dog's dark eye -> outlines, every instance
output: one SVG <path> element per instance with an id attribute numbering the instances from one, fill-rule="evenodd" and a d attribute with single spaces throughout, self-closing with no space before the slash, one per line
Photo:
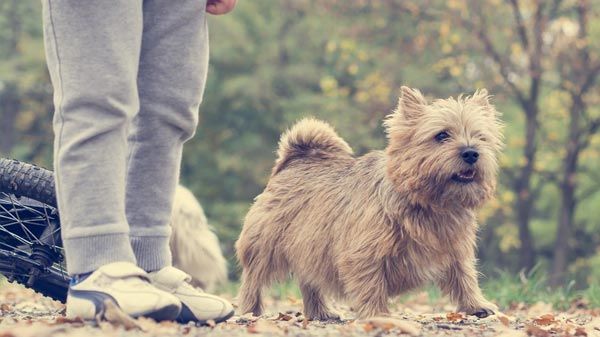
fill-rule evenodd
<path id="1" fill-rule="evenodd" d="M 435 136 L 435 140 L 439 142 L 442 142 L 451 137 L 450 136 L 446 131 L 444 131 L 439 133 Z"/>

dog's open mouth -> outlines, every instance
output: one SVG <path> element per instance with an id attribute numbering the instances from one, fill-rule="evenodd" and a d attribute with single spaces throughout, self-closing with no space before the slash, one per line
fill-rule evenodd
<path id="1" fill-rule="evenodd" d="M 468 169 L 461 171 L 452 175 L 452 180 L 456 182 L 463 183 L 468 183 L 473 182 L 473 181 L 475 177 L 476 173 L 474 169 Z"/>

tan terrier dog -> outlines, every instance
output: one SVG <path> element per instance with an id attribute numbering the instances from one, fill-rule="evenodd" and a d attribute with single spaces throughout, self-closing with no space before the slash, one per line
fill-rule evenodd
<path id="1" fill-rule="evenodd" d="M 220 247 L 219 239 L 208 222 L 202 207 L 192 192 L 179 184 L 176 190 L 171 217 L 171 223 L 172 231 L 170 239 L 170 245 L 173 265 L 192 276 L 191 284 L 210 292 L 215 290 L 217 286 L 225 284 L 227 280 L 227 264 Z"/>
<path id="2" fill-rule="evenodd" d="M 418 90 L 402 87 L 402 94 L 396 111 L 385 121 L 389 142 L 386 151 L 375 151 L 358 158 L 354 157 L 348 144 L 326 123 L 312 119 L 303 119 L 281 137 L 277 160 L 266 189 L 257 197 L 246 218 L 236 249 L 243 271 L 239 300 L 240 312 L 262 313 L 261 290 L 272 282 L 285 280 L 290 272 L 298 281 L 303 297 L 305 315 L 310 319 L 324 320 L 340 318 L 326 304 L 324 294 L 348 299 L 361 318 L 388 314 L 387 299 L 434 280 L 458 306 L 458 310 L 481 317 L 493 314 L 497 307 L 484 298 L 479 287 L 475 253 L 477 225 L 475 210 L 493 196 L 498 168 L 497 157 L 502 147 L 501 125 L 498 112 L 489 102 L 487 91 L 481 90 L 470 97 L 439 99 L 429 105 Z"/>

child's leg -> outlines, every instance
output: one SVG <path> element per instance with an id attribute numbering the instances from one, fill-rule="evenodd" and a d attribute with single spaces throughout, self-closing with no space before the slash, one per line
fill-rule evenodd
<path id="1" fill-rule="evenodd" d="M 128 125 L 140 106 L 136 84 L 143 25 L 141 0 L 112 0 L 92 1 L 70 0 L 44 0 L 44 30 L 47 62 L 55 92 L 54 96 L 55 166 L 59 209 L 61 213 L 62 232 L 69 274 L 79 274 L 93 271 L 105 264 L 117 261 L 135 262 L 128 235 L 129 230 L 125 214 L 125 194 L 126 162 L 128 154 L 127 137 Z"/>
<path id="2" fill-rule="evenodd" d="M 204 1 L 198 0 L 145 0 L 143 9 L 144 23 L 138 80 L 140 111 L 134 120 L 130 137 L 130 149 L 127 178 L 126 211 L 131 230 L 131 241 L 139 266 L 148 271 L 158 270 L 171 264 L 171 256 L 169 248 L 170 218 L 175 189 L 178 182 L 183 143 L 193 135 L 198 122 L 198 111 L 206 78 L 208 59 L 208 36 Z"/>

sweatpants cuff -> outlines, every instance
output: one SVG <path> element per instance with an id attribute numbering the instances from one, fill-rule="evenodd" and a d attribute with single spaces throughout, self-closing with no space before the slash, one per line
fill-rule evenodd
<path id="1" fill-rule="evenodd" d="M 137 260 L 137 266 L 148 272 L 159 270 L 165 267 L 172 265 L 172 257 L 169 245 L 169 236 L 131 236 L 130 239 L 132 248 Z"/>
<path id="2" fill-rule="evenodd" d="M 80 274 L 92 272 L 96 270 L 103 265 L 114 262 L 127 262 L 136 263 L 135 255 L 132 250 L 128 233 L 119 233 L 117 234 L 109 234 L 94 236 L 70 238 L 63 240 L 64 250 L 66 256 L 67 270 L 70 275 Z"/>

